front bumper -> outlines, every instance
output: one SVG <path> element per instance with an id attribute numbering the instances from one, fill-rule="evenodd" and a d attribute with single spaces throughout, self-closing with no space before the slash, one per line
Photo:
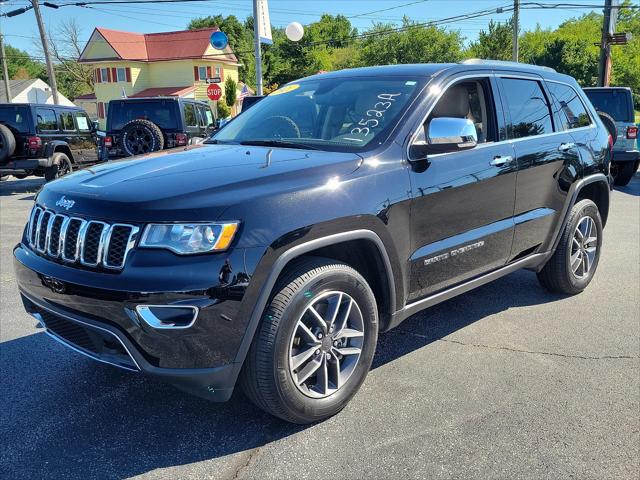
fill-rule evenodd
<path id="1" fill-rule="evenodd" d="M 614 149 L 613 156 L 613 162 L 631 162 L 640 161 L 640 151 L 636 150 L 626 151 L 615 151 Z"/>
<path id="2" fill-rule="evenodd" d="M 226 401 L 231 395 L 241 364 L 236 363 L 236 356 L 246 328 L 244 316 L 237 314 L 245 288 L 229 277 L 224 283 L 218 273 L 221 266 L 244 265 L 244 252 L 240 250 L 229 253 L 226 257 L 203 256 L 193 264 L 181 258 L 186 265 L 167 268 L 165 252 L 151 250 L 132 254 L 124 271 L 117 274 L 97 272 L 59 264 L 38 255 L 20 243 L 14 250 L 14 266 L 19 289 L 26 310 L 43 324 L 49 335 L 74 350 L 101 362 L 159 377 L 190 393 L 215 401 Z M 199 314 L 192 327 L 184 329 L 157 329 L 146 323 L 136 314 L 136 305 L 183 305 L 199 305 Z M 201 277 L 214 279 L 199 287 L 193 284 Z M 149 255 L 156 256 L 152 262 Z"/>

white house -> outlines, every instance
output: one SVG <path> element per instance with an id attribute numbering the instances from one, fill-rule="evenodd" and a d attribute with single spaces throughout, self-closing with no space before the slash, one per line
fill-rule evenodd
<path id="1" fill-rule="evenodd" d="M 40 79 L 28 79 L 24 80 L 9 80 L 10 89 L 12 98 L 11 103 L 28 103 L 53 104 L 53 99 L 51 89 L 49 85 Z M 74 106 L 74 103 L 58 92 L 59 104 L 69 106 Z M 0 84 L 0 102 L 6 102 L 7 97 L 3 80 Z"/>

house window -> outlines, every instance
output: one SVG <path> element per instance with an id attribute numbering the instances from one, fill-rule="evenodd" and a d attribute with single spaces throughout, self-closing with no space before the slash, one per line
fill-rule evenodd
<path id="1" fill-rule="evenodd" d="M 126 69 L 124 68 L 117 68 L 117 82 L 125 82 L 127 81 L 126 74 Z"/>
<path id="2" fill-rule="evenodd" d="M 206 80 L 207 76 L 207 71 L 206 67 L 202 66 L 199 66 L 198 69 L 199 79 L 202 81 Z"/>
<path id="3" fill-rule="evenodd" d="M 108 68 L 101 68 L 100 70 L 101 78 L 101 82 L 103 83 L 107 83 L 109 80 L 109 73 Z"/>
<path id="4" fill-rule="evenodd" d="M 215 67 L 215 76 L 217 77 L 221 77 L 220 67 Z"/>

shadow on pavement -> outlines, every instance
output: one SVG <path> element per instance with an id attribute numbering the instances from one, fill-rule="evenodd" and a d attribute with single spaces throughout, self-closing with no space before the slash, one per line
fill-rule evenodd
<path id="1" fill-rule="evenodd" d="M 615 190 L 624 193 L 636 196 L 640 196 L 640 171 L 634 175 L 629 184 L 623 187 L 615 187 Z"/>
<path id="2" fill-rule="evenodd" d="M 65 349 L 44 334 L 39 333 L 0 344 L 2 398 L 0 435 L 4 440 L 0 463 L 6 478 L 123 478 L 166 467 L 183 465 L 221 457 L 253 449 L 308 428 L 287 424 L 266 414 L 254 407 L 237 392 L 229 403 L 216 404 L 187 395 L 159 381 L 95 363 Z M 373 369 L 381 366 L 490 315 L 513 307 L 545 303 L 560 298 L 544 292 L 531 272 L 518 272 L 412 317 L 397 329 L 381 335 Z"/>
<path id="3" fill-rule="evenodd" d="M 10 196 L 15 194 L 28 193 L 37 193 L 41 187 L 45 184 L 45 179 L 30 177 L 29 179 L 17 180 L 3 180 L 0 184 L 0 196 Z"/>

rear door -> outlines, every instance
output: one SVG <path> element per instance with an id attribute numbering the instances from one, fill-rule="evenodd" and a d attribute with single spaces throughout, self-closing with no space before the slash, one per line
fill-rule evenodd
<path id="1" fill-rule="evenodd" d="M 524 256 L 547 248 L 545 243 L 559 220 L 568 188 L 581 173 L 581 167 L 578 146 L 569 132 L 554 124 L 550 96 L 541 77 L 533 75 L 509 74 L 501 74 L 499 79 L 502 99 L 505 106 L 505 113 L 507 124 L 507 135 L 514 147 L 518 170 L 516 186 L 516 198 L 514 214 L 515 230 L 511 259 Z"/>

